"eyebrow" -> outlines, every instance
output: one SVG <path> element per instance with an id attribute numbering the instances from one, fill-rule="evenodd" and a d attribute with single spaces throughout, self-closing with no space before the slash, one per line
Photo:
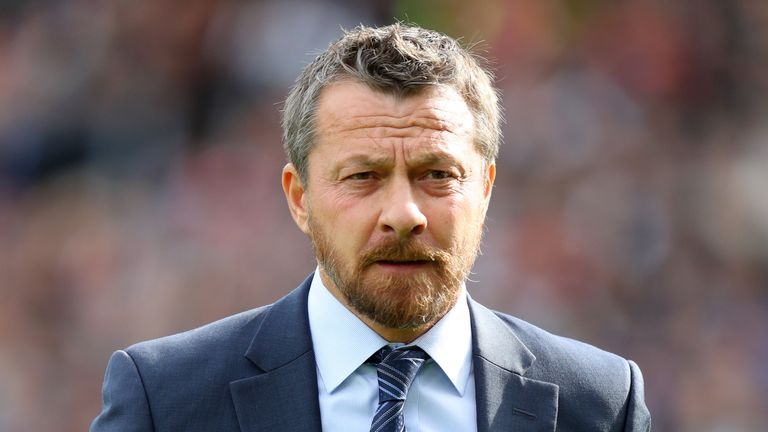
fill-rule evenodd
<path id="1" fill-rule="evenodd" d="M 447 162 L 456 165 L 463 165 L 461 159 L 460 159 L 449 153 L 441 151 L 431 152 L 416 156 L 415 158 L 411 159 L 409 165 L 414 166 L 419 166 L 432 165 L 444 162 Z"/>
<path id="2" fill-rule="evenodd" d="M 337 165 L 338 169 L 351 165 L 369 168 L 388 166 L 395 164 L 393 158 L 386 156 L 373 156 L 365 154 L 358 154 L 346 158 L 339 161 Z"/>

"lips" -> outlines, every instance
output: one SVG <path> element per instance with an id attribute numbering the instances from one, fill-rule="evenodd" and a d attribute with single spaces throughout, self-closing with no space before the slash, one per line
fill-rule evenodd
<path id="1" fill-rule="evenodd" d="M 376 262 L 378 263 L 394 265 L 410 265 L 427 264 L 433 262 L 429 260 L 380 260 Z"/>

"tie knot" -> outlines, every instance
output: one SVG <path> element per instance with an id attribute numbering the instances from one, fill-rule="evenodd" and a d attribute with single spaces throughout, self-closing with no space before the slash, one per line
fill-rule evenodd
<path id="1" fill-rule="evenodd" d="M 427 359 L 430 356 L 420 348 L 416 346 L 412 346 L 396 348 L 386 345 L 370 356 L 370 357 L 366 362 L 375 365 L 384 362 L 393 362 L 401 359 L 412 358 L 421 359 L 422 361 Z"/>
<path id="2" fill-rule="evenodd" d="M 410 347 L 394 349 L 388 346 L 383 348 L 373 355 L 371 359 L 376 365 L 379 380 L 380 402 L 397 400 L 404 401 L 409 388 L 415 377 L 418 371 L 428 357 L 428 354 L 418 347 Z"/>

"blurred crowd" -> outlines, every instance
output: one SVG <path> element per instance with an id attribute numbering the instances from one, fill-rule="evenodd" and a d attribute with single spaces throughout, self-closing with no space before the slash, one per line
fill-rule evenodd
<path id="1" fill-rule="evenodd" d="M 394 1 L 96 0 L 0 1 L 0 424 L 0 431 L 83 431 L 100 409 L 100 384 L 110 352 L 132 343 L 186 329 L 280 298 L 315 268 L 308 240 L 293 226 L 279 187 L 283 162 L 279 124 L 280 103 L 301 68 L 345 28 L 407 20 L 457 36 L 491 60 L 505 108 L 505 135 L 482 254 L 468 287 L 475 299 L 561 334 L 578 338 L 638 361 L 645 375 L 648 402 L 657 431 L 765 431 L 768 427 L 768 192 L 768 60 L 768 2 L 753 0 L 560 0 Z"/>

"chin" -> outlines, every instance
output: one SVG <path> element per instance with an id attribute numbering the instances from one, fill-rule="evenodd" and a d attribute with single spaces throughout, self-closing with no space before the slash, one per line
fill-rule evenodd
<path id="1" fill-rule="evenodd" d="M 361 281 L 353 292 L 346 293 L 350 305 L 360 313 L 379 325 L 394 329 L 416 329 L 433 324 L 441 318 L 454 305 L 459 293 L 459 284 L 446 284 L 442 281 L 436 280 L 434 273 L 431 278 L 426 274 L 418 276 L 402 277 L 392 276 L 371 280 Z"/>

